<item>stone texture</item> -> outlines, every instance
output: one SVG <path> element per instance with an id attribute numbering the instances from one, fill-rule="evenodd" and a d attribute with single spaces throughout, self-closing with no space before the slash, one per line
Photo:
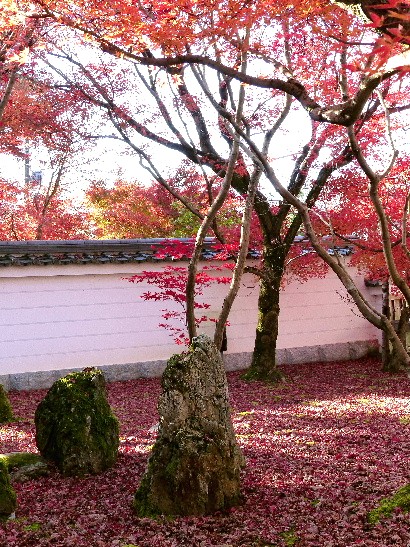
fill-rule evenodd
<path id="1" fill-rule="evenodd" d="M 3 387 L 6 392 L 9 391 L 10 391 L 10 381 L 9 374 L 4 374 L 6 375 L 0 375 L 0 383 Z"/>
<path id="2" fill-rule="evenodd" d="M 277 349 L 277 358 L 278 364 L 297 364 L 306 362 L 333 361 L 341 361 L 363 357 L 370 352 L 374 353 L 376 341 L 355 341 L 354 342 L 330 344 L 319 346 L 301 347 L 282 349 Z M 37 371 L 14 374 L 0 375 L 0 383 L 8 390 L 22 390 L 49 389 L 57 379 L 72 372 L 76 372 L 76 368 L 71 370 Z M 161 376 L 166 366 L 166 361 L 153 361 L 118 364 L 103 365 L 99 368 L 103 370 L 107 381 L 124 381 L 138 378 L 157 377 Z M 252 353 L 248 352 L 240 353 L 225 353 L 223 357 L 225 370 L 244 370 L 250 366 L 252 359 Z"/>
<path id="3" fill-rule="evenodd" d="M 231 353 L 233 354 L 225 353 L 223 356 L 224 367 L 226 371 L 232 371 L 243 370 L 247 368 L 251 365 L 252 359 L 252 353 L 248 352 L 243 352 L 239 353 Z"/>
<path id="4" fill-rule="evenodd" d="M 43 457 L 37 453 L 25 452 L 11 452 L 13 453 L 0 454 L 0 459 L 4 461 L 6 465 L 11 478 L 13 482 L 23 482 L 49 474 L 49 467 Z"/>
<path id="5" fill-rule="evenodd" d="M 44 458 L 49 462 L 53 462 L 64 475 L 75 476 L 82 476 L 90 473 L 94 474 L 99 473 L 112 466 L 116 461 L 119 443 L 119 431 L 118 420 L 114 415 L 107 401 L 104 375 L 99 369 L 89 368 L 81 372 L 72 373 L 56 381 L 36 410 L 35 414 L 36 436 L 37 447 Z"/>
<path id="6" fill-rule="evenodd" d="M 0 423 L 6 423 L 11 422 L 14 418 L 12 408 L 10 403 L 6 392 L 2 384 L 0 384 Z"/>
<path id="7" fill-rule="evenodd" d="M 194 339 L 187 353 L 180 355 L 175 355 L 169 360 L 162 379 L 162 392 L 158 405 L 160 420 L 157 440 L 153 448 L 146 472 L 134 499 L 134 508 L 139 516 L 170 515 L 201 515 L 228 508 L 240 502 L 240 470 L 245 462 L 235 438 L 230 416 L 226 377 L 220 353 L 208 337 L 200 336 Z"/>
<path id="8" fill-rule="evenodd" d="M 6 519 L 10 517 L 15 511 L 17 506 L 17 501 L 16 494 L 10 483 L 10 479 L 7 466 L 5 461 L 0 458 L 0 520 Z"/>

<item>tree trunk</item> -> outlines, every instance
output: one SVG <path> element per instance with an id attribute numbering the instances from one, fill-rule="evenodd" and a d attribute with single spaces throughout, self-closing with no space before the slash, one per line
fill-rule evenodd
<path id="1" fill-rule="evenodd" d="M 390 341 L 386 330 L 382 330 L 382 362 L 383 370 L 387 371 L 391 357 L 390 345 Z M 390 293 L 389 282 L 387 281 L 382 284 L 382 313 L 389 319 L 391 318 L 390 309 Z"/>
<path id="2" fill-rule="evenodd" d="M 250 367 L 244 376 L 245 379 L 254 380 L 259 380 L 271 382 L 277 382 L 283 379 L 283 376 L 277 365 L 276 354 L 276 348 L 278 332 L 278 323 L 280 308 L 279 300 L 280 296 L 280 291 L 284 270 L 284 262 L 286 254 L 286 250 L 282 244 L 278 243 L 274 244 L 265 244 L 263 251 L 263 275 L 260 281 L 260 289 L 258 301 L 258 319 L 252 363 Z"/>
<path id="3" fill-rule="evenodd" d="M 383 360 L 383 371 L 385 372 L 394 373 L 401 372 L 408 369 L 408 362 L 403 357 L 402 352 L 396 349 L 395 345 L 390 346 L 390 341 L 387 355 Z M 407 344 L 406 340 L 410 315 L 410 309 L 405 305 L 402 309 L 397 328 L 397 334 L 403 348 L 407 349 Z"/>

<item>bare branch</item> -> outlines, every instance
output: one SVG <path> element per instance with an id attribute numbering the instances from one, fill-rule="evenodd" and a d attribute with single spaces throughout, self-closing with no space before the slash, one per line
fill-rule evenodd
<path id="1" fill-rule="evenodd" d="M 410 304 L 410 288 L 397 269 L 393 254 L 391 238 L 389 230 L 389 226 L 388 219 L 379 195 L 379 184 L 381 180 L 381 176 L 376 174 L 370 167 L 366 161 L 357 140 L 353 126 L 348 128 L 348 132 L 352 150 L 359 164 L 369 181 L 370 189 L 370 198 L 372 202 L 378 218 L 382 237 L 384 255 L 389 272 L 392 280 L 402 293 L 406 300 Z"/>
<path id="2" fill-rule="evenodd" d="M 7 105 L 11 95 L 13 89 L 16 82 L 18 69 L 17 67 L 13 69 L 9 75 L 7 84 L 2 97 L 0 101 L 0 119 L 1 119 L 4 113 L 4 111 Z"/>
<path id="3" fill-rule="evenodd" d="M 189 339 L 191 340 L 196 334 L 196 326 L 194 310 L 194 292 L 196 277 L 198 263 L 204 240 L 216 214 L 223 204 L 228 194 L 235 171 L 239 150 L 239 135 L 235 135 L 231 150 L 230 156 L 223 183 L 219 193 L 209 210 L 197 234 L 194 252 L 189 264 L 188 271 L 188 276 L 186 292 L 187 302 L 187 319 Z M 238 108 L 236 114 L 236 121 L 238 125 L 242 117 L 243 109 L 245 98 L 245 91 L 243 86 L 241 86 L 239 92 Z M 217 340 L 222 339 L 222 333 L 225 325 L 218 321 L 218 323 L 215 334 Z M 242 65 L 241 70 L 246 71 L 246 56 Z"/>
<path id="4" fill-rule="evenodd" d="M 403 212 L 402 225 L 402 236 L 401 245 L 408 259 L 410 259 L 410 252 L 407 245 L 407 237 L 408 233 L 407 228 L 407 222 L 408 216 L 410 212 L 410 193 L 407 194 L 407 195 L 405 204 Z"/>

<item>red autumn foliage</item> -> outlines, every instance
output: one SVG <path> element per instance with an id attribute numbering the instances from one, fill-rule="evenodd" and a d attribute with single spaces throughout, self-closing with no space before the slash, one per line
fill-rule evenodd
<path id="1" fill-rule="evenodd" d="M 115 467 L 101 475 L 78 479 L 64 478 L 55 471 L 48 477 L 14 485 L 20 502 L 16 519 L 0 525 L 0 544 L 9 547 L 124 547 L 131 544 L 141 547 L 181 547 L 220 546 L 244 547 L 273 545 L 283 547 L 293 544 L 298 547 L 344 547 L 358 545 L 365 547 L 405 546 L 410 540 L 408 514 L 398 511 L 372 528 L 366 522 L 366 513 L 408 481 L 410 402 L 410 383 L 405 375 L 392 376 L 381 373 L 379 361 L 366 359 L 356 362 L 283 366 L 288 381 L 275 387 L 256 382 L 244 383 L 237 372 L 228 374 L 234 427 L 248 462 L 243 474 L 243 505 L 228 512 L 204 517 L 150 520 L 136 518 L 131 509 L 131 500 L 143 473 L 156 434 L 151 428 L 157 421 L 156 403 L 160 388 L 158 379 L 145 379 L 109 384 L 109 399 L 121 423 L 120 457 Z M 35 408 L 46 392 L 10 392 L 10 400 L 20 421 L 0 427 L 2 451 L 35 450 L 33 416 Z"/>
<path id="2" fill-rule="evenodd" d="M 168 302 L 176 303 L 176 309 L 162 309 L 162 317 L 165 322 L 160 322 L 158 326 L 167 330 L 173 338 L 175 343 L 179 345 L 189 345 L 189 340 L 186 330 L 186 288 L 188 276 L 187 267 L 165 266 L 164 270 L 158 271 L 147 270 L 126 279 L 133 283 L 145 283 L 154 287 L 156 291 L 147 291 L 141 295 L 141 299 Z M 216 275 L 212 272 L 226 270 L 228 266 L 213 266 L 211 276 L 207 271 L 206 265 L 196 276 L 195 297 L 195 310 L 205 310 L 210 308 L 210 304 L 200 301 L 204 289 L 214 283 L 227 284 L 231 283 L 231 278 L 223 275 Z M 161 250 L 161 254 L 173 253 L 174 256 L 183 253 L 187 253 L 187 245 L 179 241 L 170 242 L 169 246 Z M 196 318 L 197 325 L 207 321 L 213 321 L 204 314 Z M 195 245 L 193 240 L 191 246 Z"/>
<path id="3" fill-rule="evenodd" d="M 183 164 L 177 169 L 172 178 L 166 181 L 175 195 L 155 181 L 148 184 L 142 184 L 136 181 L 117 180 L 111 187 L 105 181 L 94 181 L 86 191 L 86 201 L 91 213 L 92 220 L 96 227 L 95 234 L 100 238 L 145 238 L 168 237 L 174 238 L 195 236 L 201 221 L 200 217 L 192 213 L 177 197 L 182 196 L 200 215 L 204 215 L 209 205 L 209 191 L 216 193 L 221 180 L 217 178 L 208 190 L 203 177 Z M 218 226 L 224 239 L 238 239 L 243 199 L 231 192 L 218 215 Z"/>
<path id="4" fill-rule="evenodd" d="M 41 185 L 38 181 L 32 180 L 25 184 L 14 183 L 0 179 L 0 239 L 6 241 L 10 240 L 59 239 L 87 239 L 90 235 L 90 225 L 87 212 L 74 205 L 73 203 L 61 189 L 53 184 L 47 185 Z"/>
<path id="5" fill-rule="evenodd" d="M 367 178 L 355 169 L 350 169 L 333 178 L 326 191 L 326 199 L 334 205 L 319 204 L 318 209 L 321 216 L 329 221 L 335 235 L 334 242 L 340 245 L 350 245 L 354 250 L 351 260 L 352 264 L 358 266 L 367 278 L 383 281 L 389 279 L 389 274 L 383 249 L 383 241 L 375 208 L 370 198 Z M 409 260 L 410 256 L 406 250 L 410 242 L 410 235 L 408 227 L 403 225 L 408 206 L 407 199 L 410 191 L 409 178 L 409 158 L 406 153 L 397 159 L 389 173 L 379 184 L 380 200 L 384 208 L 389 224 L 389 232 L 392 244 L 392 249 L 397 269 L 405 279 L 409 280 L 410 265 Z M 329 233 L 322 223 L 317 222 L 323 231 Z M 379 155 L 377 159 L 383 166 L 383 155 Z M 368 141 L 365 148 L 371 147 L 374 142 Z M 336 236 L 348 236 L 342 239 Z M 403 240 L 403 229 L 406 234 Z"/>

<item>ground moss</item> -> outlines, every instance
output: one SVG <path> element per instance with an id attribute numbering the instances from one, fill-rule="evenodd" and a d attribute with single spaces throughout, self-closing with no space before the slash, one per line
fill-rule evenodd
<path id="1" fill-rule="evenodd" d="M 284 542 L 286 547 L 292 547 L 296 546 L 299 541 L 299 537 L 298 537 L 293 529 L 289 529 L 291 530 L 281 532 L 279 535 L 280 535 Z"/>
<path id="2" fill-rule="evenodd" d="M 0 384 L 0 423 L 7 423 L 13 421 L 14 419 L 13 411 L 6 392 L 2 384 Z"/>
<path id="3" fill-rule="evenodd" d="M 382 500 L 376 508 L 370 511 L 367 515 L 367 520 L 369 524 L 373 525 L 380 521 L 381 518 L 386 518 L 391 517 L 395 509 L 399 508 L 405 512 L 410 512 L 410 484 L 401 488 L 391 496 Z"/>
<path id="4" fill-rule="evenodd" d="M 282 372 L 277 369 L 273 368 L 269 370 L 265 370 L 255 366 L 250 366 L 241 376 L 242 380 L 250 382 L 256 381 L 260 381 L 264 382 L 268 384 L 278 384 L 284 381 L 284 376 Z"/>
<path id="5" fill-rule="evenodd" d="M 27 452 L 14 452 L 12 453 L 4 454 L 0 454 L 0 460 L 6 463 L 9 473 L 12 469 L 35 464 L 41 461 L 43 461 L 42 457 L 38 454 Z"/>

